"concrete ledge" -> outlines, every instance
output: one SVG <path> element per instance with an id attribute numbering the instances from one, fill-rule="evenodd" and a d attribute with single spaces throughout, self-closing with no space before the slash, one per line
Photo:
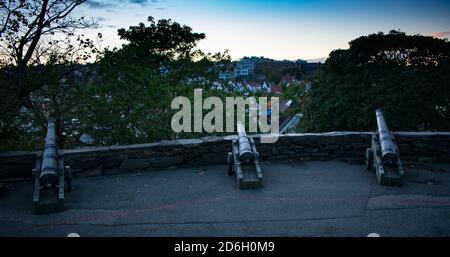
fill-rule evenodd
<path id="1" fill-rule="evenodd" d="M 113 173 L 130 172 L 141 170 L 161 169 L 182 166 L 201 166 L 225 163 L 227 154 L 231 147 L 229 141 L 236 138 L 236 136 L 229 136 L 223 137 L 211 136 L 199 139 L 183 139 L 144 144 L 97 147 L 64 150 L 66 162 L 75 174 L 80 173 L 94 175 Z M 341 159 L 359 163 L 363 162 L 365 150 L 370 144 L 372 132 L 330 132 L 326 133 L 314 133 L 281 135 L 276 143 L 270 144 L 261 144 L 259 136 L 254 136 L 262 160 L 280 160 L 284 159 L 297 160 L 320 160 Z M 400 151 L 402 161 L 439 162 L 450 162 L 450 132 L 394 132 Z M 31 152 L 0 152 L 0 178 L 21 177 L 28 177 L 35 164 L 35 158 L 39 151 Z"/>

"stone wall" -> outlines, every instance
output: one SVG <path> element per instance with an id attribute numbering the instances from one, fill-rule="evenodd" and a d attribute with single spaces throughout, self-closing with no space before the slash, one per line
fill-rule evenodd
<path id="1" fill-rule="evenodd" d="M 227 152 L 231 150 L 231 137 L 208 137 L 200 139 L 184 139 L 147 144 L 87 148 L 64 150 L 66 165 L 70 165 L 74 173 L 88 175 L 113 174 L 143 170 L 157 170 L 174 167 L 193 166 L 199 167 L 214 164 L 222 164 L 226 163 Z M 320 134 L 293 134 L 281 136 L 275 144 L 260 144 L 259 137 L 254 137 L 262 160 L 326 160 L 337 159 L 360 163 L 364 161 L 365 148 L 370 147 L 371 133 L 363 132 L 332 132 Z M 429 132 L 399 132 L 395 134 L 400 151 L 402 161 L 439 162 L 450 162 L 450 132 L 435 133 Z M 0 154 L 0 178 L 21 177 L 29 176 L 35 164 L 35 156 L 40 152 L 7 152 Z"/>

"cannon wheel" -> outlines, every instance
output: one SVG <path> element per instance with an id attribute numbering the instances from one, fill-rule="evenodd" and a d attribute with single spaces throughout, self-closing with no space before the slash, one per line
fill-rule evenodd
<path id="1" fill-rule="evenodd" d="M 35 188 L 35 179 L 33 175 L 32 179 L 31 183 L 32 181 L 32 191 L 34 194 Z"/>
<path id="2" fill-rule="evenodd" d="M 39 175 L 41 167 L 42 162 L 42 158 L 39 153 L 38 155 L 37 153 L 35 167 L 32 171 L 31 175 L 32 173 L 31 179 L 33 191 L 34 193 L 35 185 L 35 181 L 38 176 L 39 178 Z"/>
<path id="3" fill-rule="evenodd" d="M 371 171 L 373 167 L 373 152 L 371 148 L 367 148 L 366 151 L 365 161 L 366 169 L 369 171 Z"/>
<path id="4" fill-rule="evenodd" d="M 69 167 L 66 167 L 65 172 L 66 187 L 66 191 L 71 192 L 72 190 L 72 182 L 71 184 L 72 177 L 71 172 Z"/>
<path id="5" fill-rule="evenodd" d="M 31 184 L 32 182 L 32 190 L 34 193 L 35 187 L 35 181 L 36 173 L 36 169 L 32 169 Z"/>
<path id="6" fill-rule="evenodd" d="M 228 170 L 228 175 L 230 176 L 234 174 L 233 171 L 234 162 L 233 157 L 233 155 L 230 151 L 227 156 Z"/>

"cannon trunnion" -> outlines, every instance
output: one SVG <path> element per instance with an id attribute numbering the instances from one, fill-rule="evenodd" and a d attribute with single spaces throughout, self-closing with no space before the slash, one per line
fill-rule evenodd
<path id="1" fill-rule="evenodd" d="M 235 175 L 236 177 L 237 185 L 239 189 L 244 189 L 263 188 L 263 180 L 262 171 L 260 167 L 259 160 L 259 153 L 257 152 L 255 143 L 252 138 L 248 138 L 245 132 L 244 126 L 239 122 L 237 126 L 238 130 L 238 140 L 232 140 L 232 151 L 228 153 L 228 175 Z"/>
<path id="2" fill-rule="evenodd" d="M 395 138 L 389 130 L 384 118 L 382 110 L 376 110 L 377 125 L 378 129 L 372 136 L 371 147 L 366 149 L 365 157 L 366 161 L 366 168 L 370 171 L 374 170 L 377 177 L 377 181 L 379 185 L 393 186 L 397 186 L 401 185 L 401 178 L 404 174 L 403 166 L 400 160 L 399 151 L 395 142 Z"/>
<path id="3" fill-rule="evenodd" d="M 37 214 L 55 212 L 64 210 L 64 192 L 72 190 L 71 179 L 71 174 L 70 167 L 64 165 L 64 157 L 62 151 L 59 151 L 56 144 L 55 120 L 49 119 L 48 123 L 47 132 L 44 149 L 42 155 L 38 154 L 36 161 L 36 165 L 32 172 L 33 198 L 33 211 Z"/>

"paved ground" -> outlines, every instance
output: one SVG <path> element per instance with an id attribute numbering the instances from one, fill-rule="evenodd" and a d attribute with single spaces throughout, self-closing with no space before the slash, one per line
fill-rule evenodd
<path id="1" fill-rule="evenodd" d="M 265 188 L 257 190 L 236 190 L 234 177 L 227 177 L 225 165 L 207 167 L 204 171 L 193 168 L 167 170 L 156 172 L 110 176 L 74 178 L 74 191 L 66 195 L 66 212 L 45 215 L 34 215 L 31 211 L 31 187 L 29 182 L 17 182 L 13 184 L 14 190 L 6 196 L 0 198 L 0 236 L 64 236 L 74 231 L 82 236 L 359 236 L 365 236 L 370 233 L 378 233 L 382 236 L 450 236 L 450 165 L 425 164 L 407 168 L 403 187 L 383 187 L 376 184 L 374 174 L 366 171 L 362 165 L 351 165 L 341 161 L 300 163 L 280 162 L 263 162 Z"/>

